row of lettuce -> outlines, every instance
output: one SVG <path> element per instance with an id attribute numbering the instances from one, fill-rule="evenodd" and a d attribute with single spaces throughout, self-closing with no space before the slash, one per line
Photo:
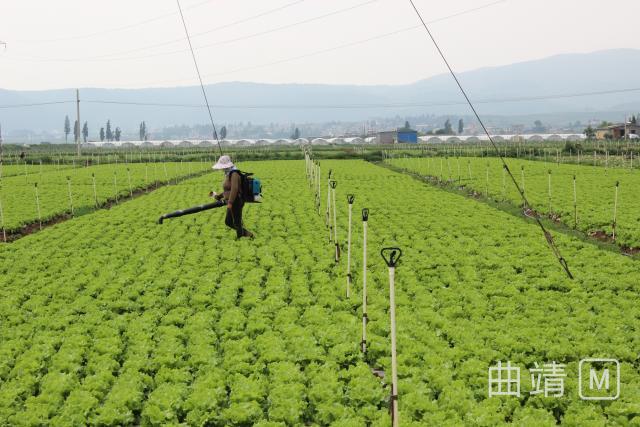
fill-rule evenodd
<path id="1" fill-rule="evenodd" d="M 26 225 L 39 223 L 63 215 L 70 215 L 73 209 L 74 214 L 93 210 L 97 206 L 101 206 L 108 201 L 114 202 L 127 197 L 141 189 L 148 188 L 152 189 L 161 184 L 174 183 L 180 179 L 211 170 L 208 162 L 159 162 L 155 163 L 108 164 L 85 167 L 58 168 L 51 165 L 40 170 L 38 166 L 32 166 L 31 172 L 10 176 L 0 179 L 0 203 L 1 209 L 0 226 L 10 233 L 19 230 Z"/>
<path id="2" fill-rule="evenodd" d="M 620 245 L 635 248 L 640 247 L 640 196 L 635 190 L 640 184 L 640 175 L 637 169 L 623 168 L 612 168 L 551 162 L 507 159 L 507 164 L 518 184 L 523 190 L 533 210 L 589 234 L 603 233 L 613 239 L 615 219 L 615 239 Z M 496 158 L 484 158 L 442 157 L 438 158 L 399 158 L 387 160 L 390 164 L 473 192 L 500 202 L 523 206 L 523 201 L 511 179 L 505 172 L 501 161 Z"/>

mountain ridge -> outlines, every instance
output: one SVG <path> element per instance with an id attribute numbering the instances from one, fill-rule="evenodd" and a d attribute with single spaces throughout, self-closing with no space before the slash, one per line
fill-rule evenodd
<path id="1" fill-rule="evenodd" d="M 338 121 L 362 121 L 378 117 L 403 116 L 422 114 L 468 114 L 468 108 L 449 74 L 440 74 L 413 83 L 400 85 L 308 84 L 304 83 L 276 84 L 235 81 L 206 85 L 216 122 L 292 123 Z M 472 100 L 503 100 L 640 88 L 636 75 L 640 65 L 640 49 L 613 49 L 595 52 L 562 54 L 508 65 L 486 67 L 459 73 L 458 77 Z M 202 94 L 199 86 L 127 89 L 81 88 L 81 120 L 102 124 L 108 119 L 125 129 L 133 129 L 144 119 L 149 126 L 191 125 L 207 123 L 206 111 L 202 106 Z M 75 89 L 58 89 L 42 91 L 16 91 L 0 89 L 0 106 L 65 101 L 68 103 L 19 108 L 0 108 L 0 123 L 7 132 L 19 129 L 28 129 L 49 131 L 60 128 L 65 116 L 75 117 Z M 576 112 L 613 111 L 623 106 L 633 112 L 640 111 L 640 90 L 608 94 L 562 97 L 514 102 L 478 103 L 477 108 L 483 115 L 514 115 Z M 143 104 L 174 104 L 197 105 L 201 107 L 176 107 L 133 104 Z M 106 101 L 131 104 L 104 104 L 91 101 Z M 348 105 L 361 108 L 343 108 Z"/>

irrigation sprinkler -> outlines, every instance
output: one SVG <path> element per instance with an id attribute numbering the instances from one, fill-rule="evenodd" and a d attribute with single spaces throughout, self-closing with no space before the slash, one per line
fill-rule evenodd
<path id="1" fill-rule="evenodd" d="M 398 386 L 397 363 L 396 338 L 395 293 L 395 269 L 401 257 L 402 253 L 401 248 L 382 248 L 381 255 L 389 269 L 389 286 L 390 308 L 391 340 L 391 351 L 392 385 L 391 396 L 390 400 L 391 406 L 391 415 L 393 427 L 399 427 L 398 408 Z"/>
<path id="2" fill-rule="evenodd" d="M 317 197 L 317 207 L 318 215 L 320 215 L 321 211 L 321 168 L 320 163 L 321 162 L 317 161 L 317 168 L 316 183 L 315 183 L 317 190 L 316 189 Z"/>
<path id="3" fill-rule="evenodd" d="M 98 208 L 98 203 L 96 187 L 96 182 L 95 175 L 96 174 L 92 173 L 92 182 L 94 197 L 95 207 Z"/>
<path id="4" fill-rule="evenodd" d="M 118 172 L 114 171 L 114 185 L 115 201 L 117 205 L 118 203 L 118 196 L 117 179 L 117 173 Z"/>
<path id="5" fill-rule="evenodd" d="M 330 217 L 331 195 L 331 183 L 332 171 L 330 168 L 329 171 L 327 179 L 327 200 L 325 220 L 326 225 L 329 229 L 329 241 L 330 243 L 332 238 L 331 221 Z"/>
<path id="6" fill-rule="evenodd" d="M 612 229 L 612 237 L 615 242 L 616 236 L 617 214 L 618 197 L 619 187 L 619 181 L 616 181 L 615 189 L 614 206 L 613 218 Z"/>
<path id="7" fill-rule="evenodd" d="M 347 276 L 346 297 L 350 299 L 350 290 L 352 281 L 351 266 L 351 244 L 352 222 L 352 210 L 355 197 L 352 193 L 347 195 L 348 209 L 348 230 L 347 253 Z"/>
<path id="8" fill-rule="evenodd" d="M 145 163 L 145 192 L 148 193 L 148 186 L 149 188 L 148 179 L 148 163 Z M 142 162 L 142 159 L 141 160 Z"/>
<path id="9" fill-rule="evenodd" d="M 2 202 L 1 197 L 0 197 L 0 227 L 2 228 L 3 242 L 7 243 L 6 242 L 7 240 L 5 227 L 4 220 L 4 215 Z M 1 196 L 1 184 L 0 186 L 0 196 Z"/>
<path id="10" fill-rule="evenodd" d="M 35 189 L 35 195 L 37 212 L 39 224 L 39 229 L 41 230 L 42 228 L 41 213 L 39 197 L 38 182 L 34 183 Z"/>
<path id="11" fill-rule="evenodd" d="M 552 210 L 552 196 L 551 177 L 551 169 L 549 169 L 548 172 L 548 195 L 549 209 L 548 211 L 551 216 Z"/>
<path id="12" fill-rule="evenodd" d="M 335 190 L 337 183 L 334 179 L 330 183 L 332 200 L 333 220 L 333 234 L 335 246 L 335 262 L 338 263 L 340 256 L 340 249 L 337 234 L 337 226 L 336 205 L 336 201 Z"/>
<path id="13" fill-rule="evenodd" d="M 362 309 L 362 330 L 361 351 L 366 354 L 367 347 L 366 334 L 366 327 L 368 322 L 367 309 L 367 232 L 369 212 L 368 208 L 362 208 L 363 234 L 363 265 L 362 288 L 362 296 L 363 300 Z"/>
<path id="14" fill-rule="evenodd" d="M 127 168 L 127 172 L 128 184 L 130 192 L 130 198 L 133 198 L 132 188 L 131 181 L 130 170 L 131 169 Z"/>
<path id="15" fill-rule="evenodd" d="M 472 161 L 468 160 L 468 172 L 469 180 L 472 180 L 471 167 L 471 162 Z"/>
<path id="16" fill-rule="evenodd" d="M 502 170 L 502 198 L 504 202 L 506 199 L 506 167 L 507 166 L 503 165 Z"/>
<path id="17" fill-rule="evenodd" d="M 486 167 L 486 171 L 485 190 L 485 197 L 487 197 L 488 199 L 489 193 L 489 162 L 487 162 Z"/>
<path id="18" fill-rule="evenodd" d="M 72 196 L 71 187 L 71 181 L 69 176 L 66 176 L 67 180 L 68 194 L 69 200 L 70 212 L 71 216 L 74 216 L 74 212 Z"/>
<path id="19" fill-rule="evenodd" d="M 170 184 L 167 171 L 166 164 L 167 163 L 163 162 L 163 167 L 164 171 L 165 181 L 167 184 Z"/>
<path id="20" fill-rule="evenodd" d="M 577 200 L 576 181 L 576 175 L 573 175 L 573 191 L 574 217 L 574 229 L 578 228 L 577 227 Z"/>

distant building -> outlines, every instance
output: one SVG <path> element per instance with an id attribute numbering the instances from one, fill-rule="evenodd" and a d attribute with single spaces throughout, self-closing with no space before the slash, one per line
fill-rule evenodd
<path id="1" fill-rule="evenodd" d="M 377 133 L 376 139 L 376 143 L 379 144 L 392 144 L 396 143 L 397 139 L 397 135 L 396 131 L 382 131 Z"/>
<path id="2" fill-rule="evenodd" d="M 417 143 L 418 141 L 417 135 L 417 131 L 412 129 L 406 129 L 402 128 L 404 129 L 398 129 L 397 132 L 397 139 L 398 143 Z"/>
<path id="3" fill-rule="evenodd" d="M 640 134 L 640 125 L 629 123 L 620 123 L 596 129 L 596 139 L 614 139 L 637 138 Z"/>
<path id="4" fill-rule="evenodd" d="M 394 131 L 386 131 L 378 132 L 376 138 L 376 143 L 381 144 L 408 143 L 417 143 L 418 141 L 417 131 L 412 129 L 407 129 L 401 128 Z"/>

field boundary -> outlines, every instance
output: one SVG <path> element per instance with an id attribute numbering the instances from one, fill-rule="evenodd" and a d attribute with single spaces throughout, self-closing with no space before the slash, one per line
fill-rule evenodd
<path id="1" fill-rule="evenodd" d="M 32 221 L 22 226 L 21 228 L 12 230 L 6 230 L 6 242 L 2 234 L 0 234 L 0 244 L 9 244 L 29 235 L 37 233 L 57 224 L 76 218 L 103 210 L 107 210 L 122 203 L 135 199 L 141 196 L 149 194 L 163 187 L 174 185 L 195 178 L 203 176 L 210 172 L 208 169 L 200 172 L 196 172 L 180 177 L 176 177 L 164 182 L 158 181 L 154 182 L 142 187 L 138 187 L 129 194 L 119 197 L 111 197 L 96 206 L 88 206 L 76 208 L 73 215 L 67 211 L 56 215 L 44 221 Z"/>
<path id="2" fill-rule="evenodd" d="M 521 207 L 507 201 L 500 202 L 490 197 L 485 196 L 475 190 L 460 186 L 441 180 L 436 177 L 425 176 L 407 169 L 380 162 L 372 162 L 373 164 L 386 169 L 409 176 L 421 182 L 429 185 L 464 197 L 489 206 L 529 222 L 533 222 L 535 220 L 526 213 Z M 590 234 L 572 228 L 563 223 L 548 217 L 540 214 L 539 218 L 546 227 L 554 231 L 596 246 L 601 249 L 620 254 L 636 260 L 640 260 L 640 248 L 632 248 L 616 244 L 607 237 L 602 237 L 598 234 Z M 536 211 L 528 210 L 528 214 L 537 215 Z"/>

